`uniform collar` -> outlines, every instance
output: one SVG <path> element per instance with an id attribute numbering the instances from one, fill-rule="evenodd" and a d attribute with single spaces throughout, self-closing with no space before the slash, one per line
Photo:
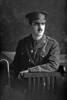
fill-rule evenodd
<path id="1" fill-rule="evenodd" d="M 47 40 L 46 35 L 42 35 L 44 36 L 39 40 L 37 41 L 32 38 L 32 34 L 31 36 L 31 40 L 34 47 L 38 48 L 43 47 L 41 46 L 47 42 Z"/>

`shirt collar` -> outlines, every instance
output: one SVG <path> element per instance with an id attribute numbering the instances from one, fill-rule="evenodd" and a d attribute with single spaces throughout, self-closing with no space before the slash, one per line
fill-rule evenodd
<path id="1" fill-rule="evenodd" d="M 32 34 L 31 36 L 31 40 L 33 44 L 33 46 L 38 48 L 42 46 L 42 45 L 46 43 L 47 39 L 45 33 L 39 41 L 38 39 L 38 41 L 33 39 Z"/>

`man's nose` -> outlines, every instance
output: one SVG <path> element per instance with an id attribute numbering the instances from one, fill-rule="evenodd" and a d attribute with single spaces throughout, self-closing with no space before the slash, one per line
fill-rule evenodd
<path id="1" fill-rule="evenodd" d="M 41 26 L 39 24 L 38 29 L 38 31 L 41 31 Z"/>
<path id="2" fill-rule="evenodd" d="M 41 28 L 38 28 L 38 31 L 41 31 Z"/>

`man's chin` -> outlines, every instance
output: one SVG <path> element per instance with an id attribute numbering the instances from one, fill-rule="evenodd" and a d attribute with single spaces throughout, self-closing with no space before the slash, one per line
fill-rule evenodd
<path id="1" fill-rule="evenodd" d="M 41 34 L 35 34 L 37 35 L 33 35 L 33 38 L 36 40 L 41 39 L 43 35 Z"/>
<path id="2" fill-rule="evenodd" d="M 42 37 L 44 35 L 42 34 L 38 34 L 37 37 Z"/>
<path id="3" fill-rule="evenodd" d="M 40 35 L 36 37 L 37 40 L 42 38 L 42 35 Z"/>

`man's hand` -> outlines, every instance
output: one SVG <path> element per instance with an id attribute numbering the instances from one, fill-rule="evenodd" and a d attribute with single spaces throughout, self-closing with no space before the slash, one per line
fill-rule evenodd
<path id="1" fill-rule="evenodd" d="M 42 68 L 42 67 L 38 65 L 38 66 L 33 67 L 28 69 L 30 73 L 31 72 L 53 72 L 51 71 L 46 68 Z"/>
<path id="2" fill-rule="evenodd" d="M 28 73 L 30 71 L 28 70 L 23 70 L 25 71 L 21 71 L 18 76 L 18 79 L 22 80 L 23 75 L 24 73 Z"/>
<path id="3" fill-rule="evenodd" d="M 41 72 L 41 69 L 40 71 L 39 66 L 34 66 L 36 67 L 29 68 L 29 72 Z"/>
<path id="4" fill-rule="evenodd" d="M 23 73 L 28 73 L 30 71 L 27 70 L 22 71 L 20 73 L 22 77 Z"/>

